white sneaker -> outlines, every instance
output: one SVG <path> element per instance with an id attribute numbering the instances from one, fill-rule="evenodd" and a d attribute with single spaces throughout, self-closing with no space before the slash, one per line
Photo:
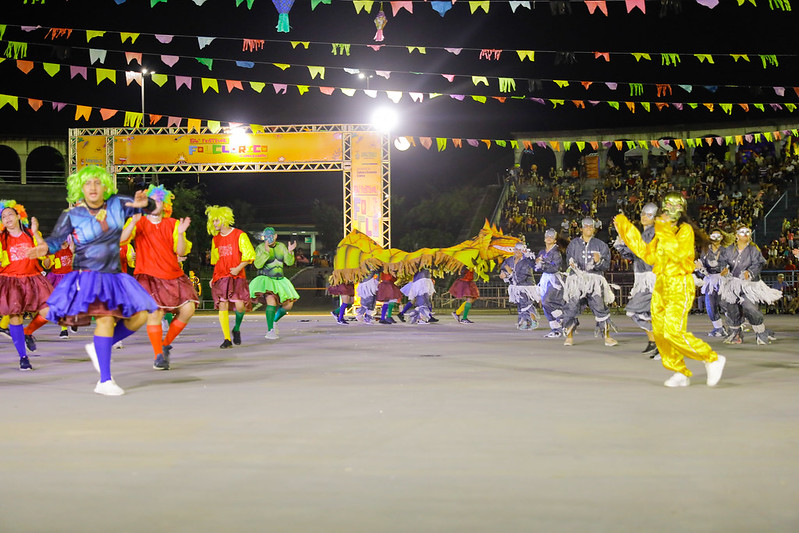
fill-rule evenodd
<path id="1" fill-rule="evenodd" d="M 122 388 L 118 386 L 113 379 L 103 382 L 98 381 L 94 391 L 96 393 L 108 396 L 120 396 L 125 394 L 125 392 Z"/>
<path id="2" fill-rule="evenodd" d="M 275 330 L 273 329 L 274 330 L 269 330 L 265 336 L 265 339 L 274 340 L 278 339 L 279 338 Z"/>
<path id="3" fill-rule="evenodd" d="M 119 341 L 113 345 L 113 348 L 116 349 L 120 349 L 124 348 L 122 341 Z"/>
<path id="4" fill-rule="evenodd" d="M 682 373 L 676 372 L 667 380 L 663 383 L 667 387 L 686 387 L 690 385 L 690 379 Z"/>
<path id="5" fill-rule="evenodd" d="M 89 356 L 94 368 L 99 375 L 100 370 L 96 351 L 93 342 L 85 345 L 85 350 L 88 355 Z"/>
<path id="6" fill-rule="evenodd" d="M 726 358 L 722 355 L 718 355 L 718 359 L 714 362 L 710 363 L 705 363 L 707 374 L 707 386 L 713 387 L 717 385 L 721 378 L 726 362 Z"/>

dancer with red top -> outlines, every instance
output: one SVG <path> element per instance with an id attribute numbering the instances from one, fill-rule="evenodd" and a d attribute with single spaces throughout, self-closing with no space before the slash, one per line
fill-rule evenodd
<path id="1" fill-rule="evenodd" d="M 246 310 L 251 308 L 250 292 L 244 269 L 255 260 L 255 251 L 247 234 L 240 230 L 232 227 L 234 220 L 233 211 L 229 207 L 214 205 L 206 208 L 208 234 L 212 235 L 211 264 L 215 266 L 211 283 L 212 295 L 215 306 L 219 311 L 220 326 L 225 337 L 219 348 L 226 349 L 241 344 L 240 327 Z M 235 322 L 232 343 L 229 322 L 229 302 L 235 305 Z"/>
<path id="2" fill-rule="evenodd" d="M 460 272 L 460 276 L 450 287 L 449 292 L 454 298 L 464 300 L 457 310 L 452 313 L 453 317 L 458 323 L 469 324 L 474 323 L 468 319 L 468 314 L 475 300 L 479 298 L 479 290 L 474 280 L 474 272 L 464 266 Z"/>
<path id="3" fill-rule="evenodd" d="M 171 218 L 173 194 L 161 185 L 156 187 L 151 184 L 147 191 L 147 196 L 155 201 L 156 207 L 151 213 L 136 220 L 131 238 L 135 240 L 137 252 L 137 258 L 134 276 L 154 299 L 158 305 L 158 310 L 148 314 L 146 328 L 154 353 L 153 368 L 157 370 L 169 370 L 171 343 L 180 333 L 194 314 L 199 298 L 191 282 L 181 268 L 177 259 L 190 253 L 192 244 L 186 237 L 185 233 L 192 221 L 188 217 L 178 220 Z M 162 326 L 163 312 L 176 312 L 177 316 L 171 322 L 165 337 Z"/>
<path id="4" fill-rule="evenodd" d="M 23 371 L 33 370 L 26 352 L 26 346 L 31 352 L 37 349 L 31 333 L 48 321 L 44 318 L 48 311 L 46 302 L 53 290 L 52 286 L 41 274 L 43 269 L 37 259 L 28 257 L 29 251 L 35 249 L 41 240 L 36 219 L 32 217 L 29 229 L 27 214 L 24 207 L 13 200 L 0 200 L 0 216 L 2 223 L 0 230 L 0 315 L 9 315 L 9 332 L 20 359 L 19 368 Z M 22 328 L 24 313 L 37 313 L 30 325 L 30 335 Z"/>

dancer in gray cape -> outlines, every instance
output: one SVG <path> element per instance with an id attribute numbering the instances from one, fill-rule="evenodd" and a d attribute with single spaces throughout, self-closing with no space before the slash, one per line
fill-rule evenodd
<path id="1" fill-rule="evenodd" d="M 561 269 L 563 261 L 561 251 L 557 243 L 557 232 L 551 228 L 546 230 L 544 235 L 545 247 L 540 250 L 535 261 L 535 270 L 541 272 L 538 286 L 541 297 L 541 305 L 550 327 L 550 332 L 543 336 L 546 338 L 558 338 L 563 336 L 562 326 L 563 306 L 563 283 Z"/>
<path id="2" fill-rule="evenodd" d="M 636 325 L 645 331 L 648 339 L 647 345 L 642 352 L 654 359 L 660 359 L 652 330 L 651 303 L 653 290 L 655 282 L 655 275 L 652 271 L 652 266 L 636 255 L 626 246 L 620 237 L 614 242 L 614 248 L 626 259 L 633 260 L 634 282 L 626 308 L 626 315 L 630 317 Z M 640 216 L 640 221 L 643 227 L 641 236 L 644 243 L 649 243 L 655 236 L 654 221 L 658 211 L 658 206 L 653 203 L 648 203 L 642 209 Z"/>
<path id="3" fill-rule="evenodd" d="M 535 302 L 540 301 L 540 296 L 537 285 L 535 285 L 533 272 L 534 268 L 533 255 L 527 248 L 524 243 L 517 243 L 514 248 L 514 255 L 505 259 L 500 268 L 500 278 L 509 283 L 508 290 L 510 303 L 516 303 L 518 316 L 517 329 L 522 330 L 531 330 L 537 328 L 538 323 L 533 306 Z"/>

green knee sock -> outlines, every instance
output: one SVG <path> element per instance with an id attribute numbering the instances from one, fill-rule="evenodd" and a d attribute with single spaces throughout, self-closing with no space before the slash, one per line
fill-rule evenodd
<path id="1" fill-rule="evenodd" d="M 467 301 L 464 305 L 464 311 L 463 309 L 462 319 L 464 319 L 468 318 L 468 314 L 471 308 L 472 304 L 468 302 Z"/>
<path id="2" fill-rule="evenodd" d="M 393 311 L 394 307 L 396 304 L 393 302 L 392 302 L 388 304 L 387 312 L 386 314 L 387 318 L 391 318 L 392 316 Z"/>
<path id="3" fill-rule="evenodd" d="M 235 324 L 233 329 L 234 331 L 238 331 L 240 330 L 240 326 L 242 322 L 245 315 L 245 313 L 236 311 L 235 314 Z"/>
<path id="4" fill-rule="evenodd" d="M 276 322 L 278 321 L 284 316 L 288 313 L 283 307 L 281 307 L 276 310 L 274 321 Z"/>
<path id="5" fill-rule="evenodd" d="M 270 331 L 273 329 L 274 325 L 276 310 L 276 306 L 267 305 L 265 311 L 268 329 Z"/>

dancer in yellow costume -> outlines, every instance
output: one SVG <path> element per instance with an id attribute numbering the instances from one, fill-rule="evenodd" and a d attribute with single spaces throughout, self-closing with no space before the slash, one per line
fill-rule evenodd
<path id="1" fill-rule="evenodd" d="M 663 366 L 675 373 L 663 384 L 668 387 L 684 387 L 689 385 L 691 373 L 685 365 L 684 357 L 704 361 L 707 373 L 707 386 L 715 386 L 720 380 L 726 360 L 724 356 L 718 354 L 706 343 L 687 331 L 687 318 L 695 296 L 695 287 L 692 275 L 695 256 L 695 236 L 693 227 L 686 213 L 687 205 L 681 194 L 672 191 L 663 198 L 662 213 L 655 221 L 655 236 L 648 244 L 644 242 L 638 229 L 621 213 L 615 217 L 614 224 L 624 242 L 637 256 L 652 265 L 656 279 L 651 301 L 652 326 L 656 344 L 661 356 Z"/>

